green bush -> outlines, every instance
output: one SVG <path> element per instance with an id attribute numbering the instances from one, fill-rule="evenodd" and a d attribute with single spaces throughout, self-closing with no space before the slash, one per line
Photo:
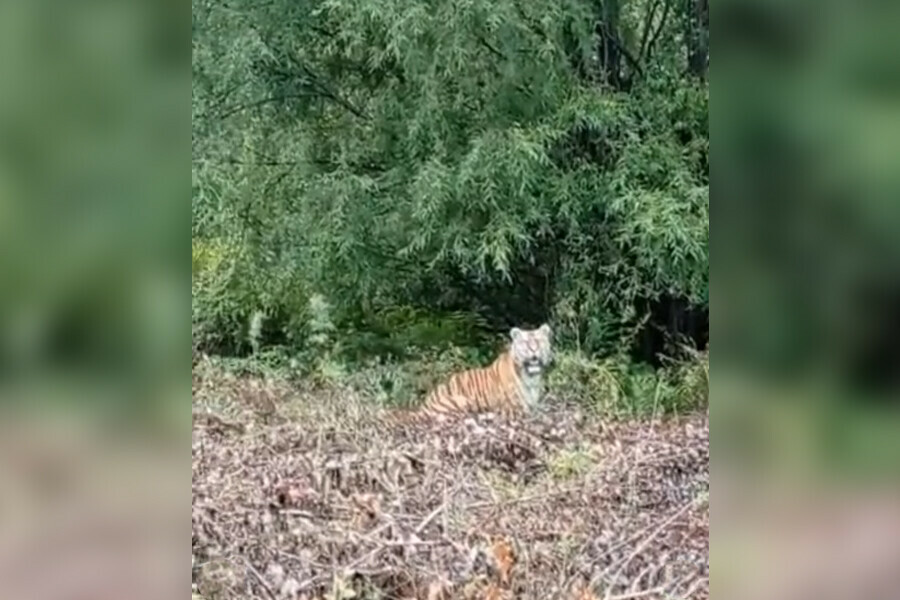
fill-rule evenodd
<path id="1" fill-rule="evenodd" d="M 580 353 L 564 352 L 559 354 L 549 380 L 549 386 L 554 396 L 565 402 L 579 404 L 590 410 L 618 418 L 686 413 L 708 405 L 709 382 L 708 377 L 708 354 L 684 350 L 684 356 L 676 360 L 669 360 L 665 366 L 655 369 L 643 364 L 638 364 L 625 357 L 616 357 L 605 359 L 593 359 Z"/>

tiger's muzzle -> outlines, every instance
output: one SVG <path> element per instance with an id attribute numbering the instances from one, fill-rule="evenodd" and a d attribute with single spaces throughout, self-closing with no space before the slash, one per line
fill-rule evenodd
<path id="1" fill-rule="evenodd" d="M 538 359 L 532 359 L 524 362 L 523 367 L 524 371 L 529 375 L 533 376 L 541 374 L 545 370 L 545 365 Z"/>

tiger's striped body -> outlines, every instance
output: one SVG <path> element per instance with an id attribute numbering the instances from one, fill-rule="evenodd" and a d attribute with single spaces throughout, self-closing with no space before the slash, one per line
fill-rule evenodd
<path id="1" fill-rule="evenodd" d="M 550 328 L 546 325 L 534 330 L 512 329 L 510 346 L 489 366 L 460 372 L 453 375 L 445 382 L 435 387 L 418 410 L 393 413 L 394 420 L 402 422 L 417 421 L 464 414 L 491 412 L 510 415 L 532 412 L 539 404 L 543 396 L 544 373 L 551 360 Z"/>

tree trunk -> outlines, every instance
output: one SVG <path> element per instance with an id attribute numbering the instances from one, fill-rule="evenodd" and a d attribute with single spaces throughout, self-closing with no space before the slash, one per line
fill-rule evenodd
<path id="1" fill-rule="evenodd" d="M 620 6 L 619 0 L 601 0 L 597 6 L 598 21 L 595 27 L 595 32 L 598 39 L 598 46 L 597 50 L 601 73 L 601 80 L 617 90 L 623 90 L 623 82 L 621 74 L 621 64 L 622 58 L 620 49 L 621 45 L 618 37 Z"/>
<path id="2" fill-rule="evenodd" d="M 709 61 L 709 11 L 708 0 L 686 0 L 686 25 L 687 52 L 688 72 L 701 79 L 706 80 Z"/>

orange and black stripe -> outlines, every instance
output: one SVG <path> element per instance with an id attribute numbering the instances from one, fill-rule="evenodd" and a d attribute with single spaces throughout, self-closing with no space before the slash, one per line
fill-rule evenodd
<path id="1" fill-rule="evenodd" d="M 437 386 L 429 393 L 420 409 L 416 411 L 396 411 L 392 421 L 401 423 L 422 422 L 436 417 L 483 412 L 518 413 L 524 409 L 524 401 L 521 395 L 519 378 L 511 354 L 507 351 L 502 354 L 488 367 L 468 370 L 454 374 L 445 382 Z"/>

